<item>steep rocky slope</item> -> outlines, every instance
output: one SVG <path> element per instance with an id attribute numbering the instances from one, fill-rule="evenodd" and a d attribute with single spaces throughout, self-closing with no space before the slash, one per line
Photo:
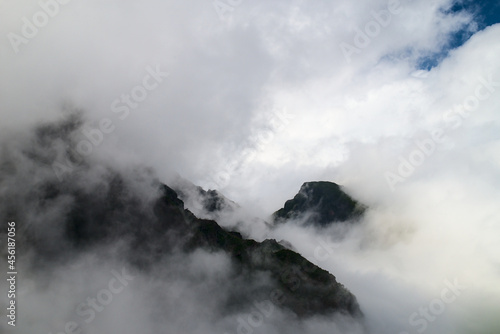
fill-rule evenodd
<path id="1" fill-rule="evenodd" d="M 280 223 L 293 219 L 298 220 L 307 225 L 312 224 L 319 226 L 325 226 L 329 224 L 353 220 L 363 214 L 365 207 L 343 191 L 341 187 L 335 183 L 323 181 L 317 182 L 307 182 L 303 184 L 298 193 L 294 198 L 287 201 L 283 208 L 274 213 L 273 218 L 275 222 Z"/>

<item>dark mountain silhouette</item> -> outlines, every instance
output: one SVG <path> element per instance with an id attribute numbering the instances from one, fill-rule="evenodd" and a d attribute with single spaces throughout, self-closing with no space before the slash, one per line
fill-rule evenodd
<path id="1" fill-rule="evenodd" d="M 81 254 L 94 253 L 111 245 L 120 245 L 120 259 L 124 259 L 135 270 L 145 274 L 152 273 L 162 260 L 174 254 L 187 259 L 189 254 L 202 250 L 211 253 L 226 253 L 231 260 L 231 280 L 220 284 L 227 292 L 217 298 L 223 298 L 221 313 L 234 313 L 250 309 L 255 301 L 270 300 L 279 308 L 300 317 L 332 314 L 337 312 L 357 317 L 362 315 L 356 299 L 333 275 L 309 262 L 299 254 L 272 240 L 258 241 L 243 238 L 240 233 L 225 230 L 214 220 L 200 219 L 190 211 L 172 188 L 158 181 L 148 168 L 133 168 L 123 172 L 106 164 L 86 159 L 77 162 L 71 159 L 69 149 L 75 141 L 71 135 L 79 129 L 80 122 L 75 117 L 59 124 L 45 125 L 34 132 L 33 138 L 25 149 L 15 154 L 9 149 L 0 152 L 0 190 L 15 183 L 16 187 L 0 194 L 0 219 L 17 221 L 17 239 L 20 256 L 29 255 L 34 267 L 45 274 L 53 268 L 70 263 Z M 216 210 L 227 200 L 215 191 L 205 191 L 200 188 L 200 192 L 206 200 L 206 210 Z M 60 157 L 74 161 L 70 171 L 63 179 L 55 176 L 51 166 Z"/>
<path id="2" fill-rule="evenodd" d="M 199 247 L 214 251 L 223 250 L 229 253 L 235 260 L 240 272 L 250 274 L 257 271 L 268 272 L 283 296 L 282 306 L 301 316 L 308 316 L 316 314 L 326 314 L 337 311 L 344 312 L 356 316 L 362 315 L 355 298 L 344 286 L 337 282 L 334 276 L 311 263 L 295 252 L 286 248 L 274 240 L 266 240 L 260 243 L 250 239 L 243 239 L 240 234 L 226 231 L 218 225 L 215 221 L 198 219 L 187 210 L 185 210 L 172 189 L 164 185 L 163 189 L 164 195 L 157 204 L 159 218 L 171 215 L 172 210 L 185 217 L 173 228 L 194 232 L 191 237 L 185 239 L 184 250 L 191 251 Z M 269 296 L 273 294 L 273 286 L 260 286 L 258 295 Z M 250 302 L 255 296 L 238 296 L 238 303 Z"/>
<path id="3" fill-rule="evenodd" d="M 298 193 L 293 199 L 286 201 L 284 207 L 273 214 L 273 219 L 275 223 L 282 223 L 288 220 L 295 219 L 300 220 L 307 225 L 313 224 L 319 226 L 326 226 L 332 223 L 343 222 L 353 220 L 363 214 L 365 207 L 343 191 L 341 187 L 335 183 L 323 181 L 317 182 L 307 182 L 303 184 Z"/>

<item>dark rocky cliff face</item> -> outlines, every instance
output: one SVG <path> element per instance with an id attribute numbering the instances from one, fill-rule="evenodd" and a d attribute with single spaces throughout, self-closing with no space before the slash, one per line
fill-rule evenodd
<path id="1" fill-rule="evenodd" d="M 266 286 L 255 287 L 254 295 L 238 296 L 238 304 L 248 303 L 258 295 L 262 298 L 266 297 L 279 306 L 292 311 L 299 316 L 308 316 L 338 312 L 343 312 L 355 316 L 360 316 L 361 312 L 355 298 L 342 284 L 338 283 L 333 275 L 314 265 L 295 252 L 285 248 L 274 240 L 266 240 L 260 243 L 250 239 L 244 239 L 237 233 L 232 233 L 224 230 L 215 221 L 198 219 L 182 206 L 169 187 L 163 186 L 165 196 L 157 203 L 162 213 L 177 208 L 184 216 L 184 222 L 179 222 L 178 228 L 185 229 L 191 236 L 185 239 L 184 250 L 191 251 L 199 247 L 214 251 L 223 250 L 229 253 L 235 260 L 235 264 L 241 274 L 253 275 L 257 272 L 268 274 L 274 284 Z M 236 300 L 235 296 L 230 296 L 228 303 L 233 304 L 232 299 Z M 164 214 L 160 213 L 160 217 Z"/>
<path id="2" fill-rule="evenodd" d="M 355 298 L 342 284 L 338 283 L 333 275 L 314 265 L 298 254 L 284 247 L 273 240 L 267 240 L 261 243 L 251 239 L 243 239 L 240 234 L 227 231 L 220 227 L 215 221 L 199 219 L 188 210 L 184 209 L 183 203 L 177 197 L 175 192 L 167 186 L 162 186 L 163 195 L 156 204 L 155 212 L 159 220 L 176 221 L 176 224 L 169 224 L 169 229 L 180 235 L 184 235 L 182 246 L 183 250 L 189 252 L 201 247 L 210 251 L 218 251 L 222 250 L 230 254 L 233 259 L 238 273 L 247 277 L 251 293 L 236 292 L 228 298 L 227 307 L 238 305 L 244 307 L 255 299 L 267 299 L 272 301 L 278 306 L 289 310 L 300 316 L 308 316 L 341 312 L 356 316 L 361 316 L 361 312 Z M 260 285 L 251 281 L 251 277 L 258 274 L 268 275 L 271 283 Z"/>
<path id="3" fill-rule="evenodd" d="M 99 246 L 126 241 L 125 256 L 137 270 L 151 270 L 166 256 L 174 252 L 191 253 L 201 248 L 209 252 L 226 252 L 233 262 L 235 280 L 245 282 L 246 290 L 231 289 L 231 282 L 227 282 L 228 292 L 225 305 L 221 311 L 229 313 L 250 307 L 255 300 L 270 300 L 279 308 L 290 311 L 301 317 L 332 314 L 338 312 L 356 317 L 362 316 L 355 297 L 331 274 L 309 262 L 299 254 L 282 246 L 274 240 L 266 240 L 261 243 L 251 239 L 245 239 L 238 233 L 227 231 L 220 227 L 216 221 L 200 219 L 186 209 L 174 190 L 160 183 L 159 197 L 149 206 L 133 194 L 122 176 L 109 172 L 109 183 L 89 191 L 73 187 L 69 184 L 45 183 L 33 191 L 38 195 L 37 204 L 46 208 L 66 197 L 72 198 L 63 217 L 58 217 L 57 224 L 61 230 L 55 243 L 53 238 L 31 232 L 29 228 L 25 229 L 23 250 L 32 249 L 37 254 L 35 261 L 41 264 L 71 261 L 71 257 Z M 255 279 L 264 276 L 265 280 Z"/>
<path id="4" fill-rule="evenodd" d="M 288 220 L 293 219 L 302 220 L 304 224 L 314 224 L 320 226 L 325 226 L 334 223 L 343 222 L 355 219 L 364 213 L 365 206 L 359 203 L 342 190 L 340 186 L 331 182 L 321 181 L 319 182 L 308 182 L 303 184 L 298 194 L 293 199 L 286 201 L 284 207 L 274 213 L 273 218 L 276 223 L 282 223 Z"/>

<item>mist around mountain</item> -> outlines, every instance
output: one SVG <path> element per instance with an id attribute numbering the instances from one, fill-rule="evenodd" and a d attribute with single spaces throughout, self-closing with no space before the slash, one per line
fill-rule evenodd
<path id="1" fill-rule="evenodd" d="M 115 332 L 134 333 L 180 332 L 187 333 L 249 333 L 260 329 L 270 333 L 346 333 L 365 333 L 364 316 L 355 296 L 329 272 L 319 267 L 288 247 L 285 241 L 270 239 L 257 241 L 236 231 L 221 227 L 214 219 L 199 218 L 185 206 L 183 199 L 194 205 L 187 192 L 197 193 L 202 204 L 201 211 L 213 214 L 236 210 L 239 206 L 214 190 L 206 191 L 184 180 L 173 182 L 179 193 L 159 180 L 152 169 L 139 165 L 118 165 L 111 159 L 105 161 L 96 156 L 82 157 L 72 149 L 85 122 L 80 113 L 71 113 L 57 122 L 36 126 L 30 135 L 20 135 L 2 146 L 0 156 L 0 219 L 16 222 L 19 275 L 18 288 L 19 316 L 15 330 L 27 333 L 58 333 L 70 330 L 81 333 Z M 14 332 L 3 321 L 0 326 L 3 332 Z M 72 170 L 60 173 L 60 163 Z M 2 263 L 7 260 L 6 250 L 2 248 Z"/>
<path id="2" fill-rule="evenodd" d="M 496 0 L 359 0 L 292 1 L 286 0 L 167 0 L 127 1 L 7 0 L 0 4 L 0 168 L 0 334 L 69 334 L 80 324 L 82 334 L 245 333 L 499 334 L 500 330 L 500 61 L 500 3 Z M 272 309 L 265 300 L 250 298 L 273 288 L 285 291 L 274 271 L 258 269 L 253 255 L 268 260 L 268 267 L 294 262 L 294 253 L 329 273 L 354 296 L 363 314 L 363 325 L 341 312 L 310 316 L 304 311 L 322 308 L 303 299 Z M 325 181 L 337 183 L 342 191 L 367 208 L 352 220 L 350 206 L 324 207 L 325 224 L 316 223 L 325 202 L 296 197 L 304 182 Z M 3 233 L 16 227 L 17 327 L 6 324 L 12 280 L 7 281 L 5 253 L 10 246 Z M 307 282 L 317 282 L 308 265 L 286 279 L 298 291 L 310 293 Z M 271 217 L 291 199 L 288 219 L 278 223 Z M 189 186 L 178 186 L 177 175 L 193 183 Z M 194 249 L 190 239 L 204 245 Z M 75 108 L 85 111 L 71 117 Z M 337 216 L 345 211 L 347 220 Z"/>

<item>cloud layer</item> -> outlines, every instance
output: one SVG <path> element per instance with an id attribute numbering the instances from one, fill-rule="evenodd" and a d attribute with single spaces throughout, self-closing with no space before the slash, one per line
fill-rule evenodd
<path id="1" fill-rule="evenodd" d="M 253 215 L 265 219 L 298 191 L 303 181 L 328 180 L 345 185 L 349 192 L 371 208 L 362 227 L 353 231 L 321 265 L 332 272 L 356 294 L 376 333 L 415 333 L 419 327 L 410 325 L 408 318 L 440 296 L 446 280 L 463 282 L 468 288 L 436 321 L 430 321 L 425 333 L 484 333 L 498 331 L 500 256 L 498 245 L 500 213 L 497 208 L 500 195 L 499 121 L 500 93 L 500 24 L 493 25 L 479 31 L 474 13 L 454 10 L 452 0 L 420 1 L 265 1 L 228 1 L 216 8 L 212 1 L 150 1 L 142 4 L 131 1 L 3 1 L 0 5 L 0 109 L 2 145 L 24 145 L 24 135 L 35 124 L 59 119 L 65 107 L 83 109 L 89 131 L 108 129 L 101 138 L 81 133 L 72 143 L 74 151 L 83 139 L 92 145 L 91 159 L 104 159 L 117 166 L 141 164 L 153 167 L 161 180 L 168 181 L 175 172 L 201 186 L 220 188 L 227 197 L 237 202 Z M 245 228 L 255 238 L 273 237 L 286 239 L 313 261 L 318 233 L 293 227 L 275 231 L 249 227 Z M 448 47 L 455 33 L 464 31 L 472 36 L 431 69 L 422 68 L 420 64 Z M 2 190 L 8 193 L 27 185 L 20 183 Z M 44 22 L 43 8 L 50 12 Z"/>

